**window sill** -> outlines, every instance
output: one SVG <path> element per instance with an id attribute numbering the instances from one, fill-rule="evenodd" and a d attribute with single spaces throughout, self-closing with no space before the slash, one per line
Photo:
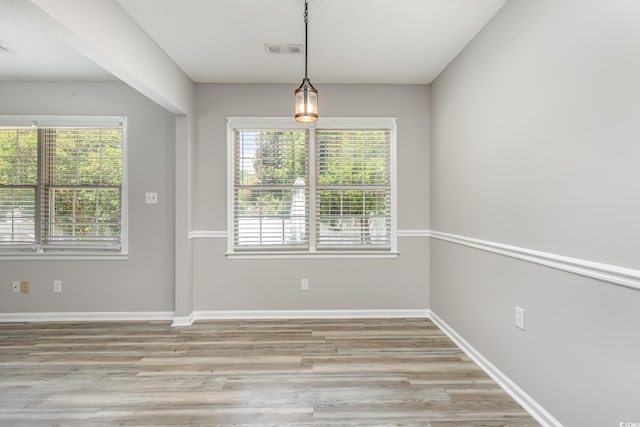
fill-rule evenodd
<path id="1" fill-rule="evenodd" d="M 334 251 L 312 252 L 282 251 L 240 251 L 238 252 L 226 252 L 227 258 L 232 259 L 322 259 L 394 259 L 399 257 L 399 251 L 391 252 L 387 251 L 383 252 L 377 251 Z"/>
<path id="2" fill-rule="evenodd" d="M 44 261 L 48 260 L 73 261 L 81 260 L 96 261 L 117 261 L 128 260 L 128 253 L 79 253 L 75 253 L 0 253 L 0 261 L 18 260 L 23 261 L 33 261 L 40 260 Z"/>

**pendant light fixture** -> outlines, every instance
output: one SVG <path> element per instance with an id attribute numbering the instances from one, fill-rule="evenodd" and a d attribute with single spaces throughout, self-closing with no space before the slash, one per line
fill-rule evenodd
<path id="1" fill-rule="evenodd" d="M 318 92 L 311 84 L 308 78 L 308 44 L 307 40 L 308 36 L 308 4 L 309 0 L 305 0 L 304 18 L 305 28 L 305 46 L 304 50 L 305 60 L 305 71 L 304 78 L 301 85 L 295 91 L 295 120 L 299 122 L 308 123 L 316 122 L 318 119 Z"/>

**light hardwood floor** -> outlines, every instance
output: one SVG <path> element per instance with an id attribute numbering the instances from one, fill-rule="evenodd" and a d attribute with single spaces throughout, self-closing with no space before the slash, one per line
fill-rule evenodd
<path id="1" fill-rule="evenodd" d="M 202 321 L 185 328 L 171 328 L 166 322 L 0 323 L 0 426 L 130 426 L 202 425 L 265 426 L 538 426 L 536 422 L 486 375 L 431 322 L 423 319 L 386 319 L 378 320 Z"/>

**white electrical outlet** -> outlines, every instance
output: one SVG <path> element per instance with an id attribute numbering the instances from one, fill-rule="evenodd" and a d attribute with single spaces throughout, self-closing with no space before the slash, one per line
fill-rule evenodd
<path id="1" fill-rule="evenodd" d="M 516 306 L 515 309 L 515 323 L 516 327 L 521 328 L 519 329 L 525 330 L 525 314 L 524 309 L 521 308 Z"/>
<path id="2" fill-rule="evenodd" d="M 309 291 L 309 281 L 307 278 L 303 278 L 302 280 L 301 278 L 301 290 L 307 291 L 308 289 Z"/>
<path id="3" fill-rule="evenodd" d="M 15 293 L 20 293 L 20 281 L 12 281 L 12 292 Z"/>
<path id="4" fill-rule="evenodd" d="M 157 204 L 158 202 L 158 194 L 155 192 L 147 192 L 145 196 L 146 198 L 146 204 Z"/>
<path id="5" fill-rule="evenodd" d="M 53 283 L 53 292 L 56 293 L 61 293 L 62 291 L 62 282 L 59 280 L 55 280 Z"/>

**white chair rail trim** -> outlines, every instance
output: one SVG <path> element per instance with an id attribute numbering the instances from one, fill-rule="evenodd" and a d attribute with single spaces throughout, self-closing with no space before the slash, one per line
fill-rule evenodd
<path id="1" fill-rule="evenodd" d="M 545 266 L 572 273 L 609 283 L 633 289 L 640 290 L 640 270 L 633 269 L 550 253 L 463 236 L 435 231 L 430 231 L 431 238 L 481 250 Z"/>
<path id="2" fill-rule="evenodd" d="M 189 239 L 227 239 L 227 230 L 213 230 L 209 231 L 201 230 L 197 230 L 195 231 L 190 231 L 188 235 Z"/>

